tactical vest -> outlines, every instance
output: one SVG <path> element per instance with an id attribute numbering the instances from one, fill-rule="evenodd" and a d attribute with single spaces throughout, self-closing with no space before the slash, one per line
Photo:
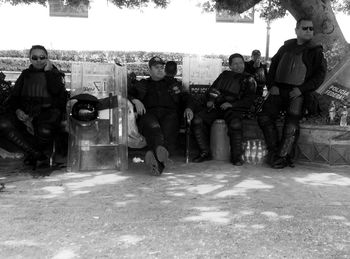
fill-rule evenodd
<path id="1" fill-rule="evenodd" d="M 280 83 L 298 86 L 304 83 L 305 78 L 307 70 L 307 69 L 302 59 L 303 53 L 285 52 L 282 57 L 278 65 L 275 76 L 275 82 Z"/>

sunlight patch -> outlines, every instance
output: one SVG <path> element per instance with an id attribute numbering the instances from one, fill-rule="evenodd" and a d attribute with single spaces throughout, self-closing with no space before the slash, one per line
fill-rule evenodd
<path id="1" fill-rule="evenodd" d="M 226 224 L 230 222 L 230 219 L 228 218 L 229 212 L 221 211 L 211 211 L 209 212 L 201 212 L 200 215 L 187 217 L 183 220 L 188 221 L 206 221 L 214 223 L 222 224 Z"/>
<path id="2" fill-rule="evenodd" d="M 256 229 L 264 229 L 265 227 L 265 225 L 259 224 L 258 224 L 251 225 L 251 228 Z"/>
<path id="3" fill-rule="evenodd" d="M 274 186 L 263 183 L 264 182 L 257 180 L 249 179 L 241 182 L 234 186 L 233 189 L 223 191 L 215 195 L 215 197 L 222 198 L 226 197 L 231 196 L 245 195 L 248 191 L 252 190 L 261 189 L 270 189 L 274 188 Z"/>
<path id="4" fill-rule="evenodd" d="M 261 214 L 268 217 L 269 218 L 277 218 L 278 216 L 278 214 L 274 212 L 268 211 L 264 212 L 261 212 Z"/>
<path id="5" fill-rule="evenodd" d="M 172 202 L 173 201 L 167 200 L 163 200 L 159 202 L 162 204 L 168 204 Z"/>
<path id="6" fill-rule="evenodd" d="M 326 216 L 324 217 L 330 219 L 335 220 L 346 221 L 347 219 L 343 216 L 332 215 L 330 216 Z"/>
<path id="7" fill-rule="evenodd" d="M 74 192 L 73 190 L 73 195 L 77 195 L 90 193 L 92 191 L 84 190 L 75 190 Z"/>
<path id="8" fill-rule="evenodd" d="M 267 217 L 269 221 L 270 220 L 274 221 L 281 220 L 285 220 L 293 218 L 295 216 L 288 215 L 284 215 L 280 216 L 276 213 L 271 211 L 264 211 L 266 212 L 261 212 L 261 214 Z"/>
<path id="9" fill-rule="evenodd" d="M 74 190 L 87 187 L 93 187 L 99 185 L 109 184 L 113 184 L 119 182 L 128 178 L 129 177 L 123 176 L 121 176 L 113 174 L 105 174 L 107 175 L 102 175 L 96 176 L 90 179 L 79 182 L 77 182 L 67 183 L 66 185 L 69 189 Z"/>
<path id="10" fill-rule="evenodd" d="M 134 194 L 124 194 L 125 197 L 132 198 L 137 196 Z"/>
<path id="11" fill-rule="evenodd" d="M 10 246 L 41 246 L 42 244 L 29 240 L 7 240 L 9 241 L 0 242 L 1 245 Z"/>
<path id="12" fill-rule="evenodd" d="M 295 177 L 294 179 L 295 181 L 303 184 L 307 184 L 317 186 L 329 186 L 333 185 L 344 186 L 350 186 L 350 178 L 346 177 L 333 173 L 314 173 L 310 174 L 305 177 Z"/>
<path id="13" fill-rule="evenodd" d="M 215 207 L 194 207 L 194 209 L 201 211 L 215 211 L 220 209 L 216 207 Z"/>
<path id="14" fill-rule="evenodd" d="M 199 194 L 201 195 L 209 193 L 214 191 L 223 187 L 225 185 L 215 185 L 207 184 L 203 184 L 201 185 L 196 186 L 192 187 L 189 187 L 188 190 L 189 191 L 193 193 Z"/>
<path id="15" fill-rule="evenodd" d="M 125 201 L 115 202 L 115 205 L 118 207 L 124 207 L 130 203 L 135 203 L 138 201 L 136 200 L 129 200 Z"/>
<path id="16" fill-rule="evenodd" d="M 66 249 L 61 251 L 52 258 L 53 259 L 71 259 L 77 256 L 73 251 Z"/>
<path id="17" fill-rule="evenodd" d="M 185 193 L 181 192 L 167 192 L 167 195 L 177 197 L 182 197 L 186 195 Z"/>
<path id="18" fill-rule="evenodd" d="M 67 180 L 80 178 L 89 177 L 92 175 L 88 173 L 81 174 L 83 173 L 77 173 L 71 172 L 69 173 L 65 173 L 61 175 L 49 176 L 49 177 L 45 179 L 45 181 L 50 182 L 61 180 Z"/>
<path id="19" fill-rule="evenodd" d="M 191 216 L 184 218 L 184 221 L 194 221 L 196 222 L 205 221 L 220 224 L 227 224 L 230 222 L 230 218 L 228 218 L 228 217 L 230 213 L 226 211 L 219 211 L 219 208 L 215 207 L 194 207 L 193 209 L 199 210 L 200 214 L 197 216 Z"/>
<path id="20" fill-rule="evenodd" d="M 238 214 L 243 216 L 247 216 L 255 214 L 253 213 L 255 212 L 248 210 L 242 210 L 244 211 L 240 211 Z"/>
<path id="21" fill-rule="evenodd" d="M 221 180 L 225 178 L 226 176 L 226 174 L 217 174 L 216 176 L 215 174 L 215 179 Z"/>
<path id="22" fill-rule="evenodd" d="M 117 240 L 117 241 L 122 243 L 126 245 L 135 245 L 139 242 L 143 240 L 145 238 L 140 237 L 136 235 L 122 235 L 124 236 L 120 236 Z"/>
<path id="23" fill-rule="evenodd" d="M 61 186 L 46 186 L 48 187 L 44 187 L 41 189 L 48 192 L 51 194 L 44 195 L 43 198 L 52 198 L 60 196 L 58 195 L 64 194 L 64 192 L 65 188 Z"/>

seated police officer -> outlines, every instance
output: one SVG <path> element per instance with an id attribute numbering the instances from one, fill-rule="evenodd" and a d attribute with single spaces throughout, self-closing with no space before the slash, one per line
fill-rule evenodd
<path id="1" fill-rule="evenodd" d="M 230 138 L 231 154 L 231 162 L 235 165 L 239 166 L 243 164 L 242 157 L 242 121 L 243 115 L 249 111 L 255 98 L 256 84 L 255 80 L 251 75 L 244 72 L 245 64 L 242 54 L 234 53 L 229 58 L 229 66 L 231 71 L 223 71 L 208 90 L 206 96 L 206 106 L 198 113 L 196 113 L 192 123 L 195 138 L 198 144 L 200 151 L 198 156 L 193 159 L 193 162 L 201 162 L 211 159 L 209 141 L 209 130 L 212 123 L 217 119 L 221 118 L 225 120 L 228 126 L 228 134 Z"/>
<path id="2" fill-rule="evenodd" d="M 150 168 L 153 175 L 160 175 L 163 171 L 169 155 L 169 151 L 173 152 L 176 146 L 177 137 L 179 129 L 179 121 L 177 112 L 180 101 L 186 98 L 186 107 L 184 116 L 191 120 L 193 116 L 189 95 L 180 91 L 177 83 L 173 79 L 165 78 L 164 67 L 165 62 L 159 57 L 154 57 L 149 60 L 149 68 L 150 78 L 139 80 L 128 92 L 128 97 L 134 105 L 137 113 L 140 116 L 137 121 L 139 130 L 146 140 L 149 149 L 146 153 L 145 158 L 146 163 Z"/>
<path id="3" fill-rule="evenodd" d="M 14 86 L 8 100 L 8 110 L 5 114 L 0 114 L 0 137 L 10 141 L 19 148 L 23 150 L 26 156 L 25 163 L 31 165 L 35 168 L 38 161 L 43 161 L 47 158 L 42 151 L 47 149 L 54 136 L 54 132 L 59 128 L 64 112 L 65 114 L 66 95 L 64 78 L 64 74 L 57 69 L 49 59 L 47 50 L 42 45 L 33 45 L 29 52 L 29 56 L 31 65 L 21 73 Z"/>
<path id="4" fill-rule="evenodd" d="M 256 93 L 258 97 L 263 95 L 263 89 L 266 83 L 267 73 L 267 68 L 266 64 L 262 63 L 261 58 L 261 52 L 257 49 L 252 51 L 251 60 L 245 63 L 245 71 L 250 74 L 253 75 L 257 83 L 257 89 Z"/>

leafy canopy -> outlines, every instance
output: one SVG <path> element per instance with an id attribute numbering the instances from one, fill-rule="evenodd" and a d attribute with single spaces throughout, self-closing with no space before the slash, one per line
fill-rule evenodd
<path id="1" fill-rule="evenodd" d="M 267 21 L 268 20 L 274 20 L 286 16 L 286 9 L 280 4 L 285 0 L 213 0 L 198 0 L 201 1 L 199 5 L 206 11 L 210 12 L 217 10 L 227 10 L 233 13 L 241 13 L 255 6 L 255 9 L 260 13 L 260 17 Z M 120 8 L 142 8 L 147 6 L 154 3 L 156 7 L 166 8 L 171 0 L 106 0 Z M 331 0 L 332 7 L 335 12 L 343 12 L 350 15 L 350 0 Z M 3 2 L 11 3 L 12 5 L 37 3 L 36 4 L 46 5 L 51 0 L 0 0 L 0 3 Z M 67 5 L 77 6 L 82 3 L 85 4 L 89 4 L 91 0 L 63 0 Z"/>

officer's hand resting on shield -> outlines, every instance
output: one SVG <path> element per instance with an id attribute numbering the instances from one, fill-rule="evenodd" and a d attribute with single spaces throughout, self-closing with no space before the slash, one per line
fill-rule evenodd
<path id="1" fill-rule="evenodd" d="M 134 99 L 130 101 L 134 104 L 134 105 L 136 109 L 136 111 L 138 115 L 142 115 L 146 113 L 146 110 L 143 104 L 140 100 L 136 99 Z"/>

